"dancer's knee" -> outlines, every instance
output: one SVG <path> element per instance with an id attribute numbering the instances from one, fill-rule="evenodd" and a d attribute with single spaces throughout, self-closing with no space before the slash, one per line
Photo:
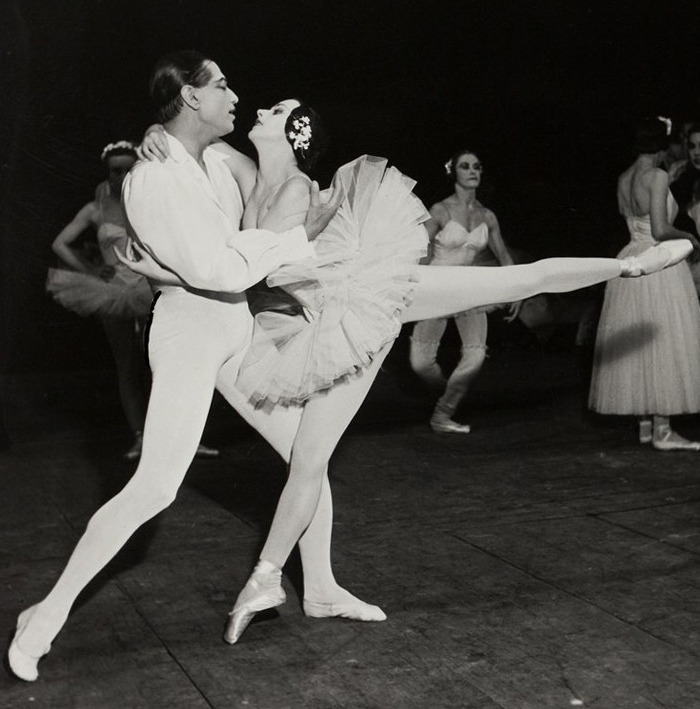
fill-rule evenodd
<path id="1" fill-rule="evenodd" d="M 114 499 L 125 509 L 130 511 L 126 514 L 132 514 L 140 519 L 141 524 L 168 508 L 176 499 L 179 486 L 166 483 L 151 483 L 128 486 Z"/>
<path id="2" fill-rule="evenodd" d="M 486 358 L 486 347 L 483 345 L 465 345 L 462 349 L 460 361 L 458 365 L 459 370 L 468 372 L 477 371 L 482 367 Z"/>
<path id="3" fill-rule="evenodd" d="M 414 372 L 420 376 L 426 376 L 432 374 L 436 366 L 436 361 L 439 341 L 423 341 L 412 338 L 409 354 L 410 364 Z"/>

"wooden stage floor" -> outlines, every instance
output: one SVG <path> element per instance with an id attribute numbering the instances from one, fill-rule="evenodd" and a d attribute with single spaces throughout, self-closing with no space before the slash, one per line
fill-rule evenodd
<path id="1" fill-rule="evenodd" d="M 473 424 L 467 436 L 435 435 L 425 425 L 430 406 L 398 360 L 406 353 L 398 349 L 340 447 L 331 466 L 336 508 L 334 562 L 338 579 L 359 596 L 383 606 L 389 619 L 381 624 L 307 619 L 301 611 L 299 562 L 292 558 L 285 581 L 289 599 L 277 617 L 251 625 L 239 645 L 229 647 L 220 639 L 226 614 L 249 572 L 272 513 L 284 472 L 280 461 L 217 399 L 205 437 L 223 450 L 219 461 L 195 462 L 174 506 L 142 530 L 82 597 L 51 652 L 40 664 L 40 680 L 26 685 L 0 672 L 0 706 L 4 709 L 219 709 L 370 708 L 569 709 L 698 709 L 700 701 L 700 453 L 658 453 L 637 444 L 631 421 L 593 418 L 583 412 L 583 369 L 573 350 L 498 351 L 489 361 L 461 418 Z M 93 510 L 126 481 L 133 467 L 119 460 L 127 442 L 106 374 L 8 382 L 7 423 L 15 444 L 0 455 L 0 621 L 9 639 L 17 612 L 45 594 Z M 677 422 L 682 433 L 700 437 L 699 417 L 684 417 Z"/>

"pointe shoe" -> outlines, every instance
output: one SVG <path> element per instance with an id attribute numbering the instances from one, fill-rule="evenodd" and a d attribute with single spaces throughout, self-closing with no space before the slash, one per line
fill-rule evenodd
<path id="1" fill-rule="evenodd" d="M 9 648 L 7 657 L 9 666 L 13 674 L 20 679 L 29 682 L 37 681 L 38 675 L 37 665 L 40 659 L 49 652 L 51 648 L 51 644 L 48 645 L 45 650 L 37 656 L 33 656 L 22 649 L 19 645 L 19 639 L 27 624 L 36 606 L 32 606 L 24 611 L 19 615 L 15 634 Z"/>
<path id="2" fill-rule="evenodd" d="M 217 449 L 208 447 L 200 444 L 197 449 L 195 456 L 196 458 L 205 459 L 214 459 L 220 457 L 220 451 Z"/>
<path id="3" fill-rule="evenodd" d="M 643 444 L 650 443 L 652 440 L 652 420 L 643 420 L 639 422 L 639 442 Z"/>
<path id="4" fill-rule="evenodd" d="M 621 277 L 635 277 L 647 275 L 658 272 L 683 260 L 689 256 L 693 249 L 692 243 L 687 239 L 673 239 L 660 242 L 638 255 L 622 259 L 629 269 Z"/>
<path id="5" fill-rule="evenodd" d="M 652 446 L 657 450 L 664 451 L 677 451 L 681 450 L 690 451 L 700 451 L 700 442 L 687 440 L 669 428 L 657 436 L 655 432 L 652 442 Z"/>
<path id="6" fill-rule="evenodd" d="M 369 622 L 376 622 L 386 620 L 386 614 L 377 606 L 366 603 L 358 599 L 352 602 L 341 602 L 337 603 L 329 602 L 318 602 L 304 599 L 303 604 L 304 613 L 307 617 L 314 618 L 322 618 L 339 617 L 354 620 Z"/>
<path id="7" fill-rule="evenodd" d="M 466 424 L 460 424 L 448 418 L 444 419 L 432 418 L 430 421 L 430 426 L 433 431 L 437 433 L 458 433 L 465 434 L 470 432 L 470 426 Z"/>
<path id="8" fill-rule="evenodd" d="M 229 616 L 224 634 L 224 640 L 229 644 L 236 644 L 256 613 L 277 607 L 285 603 L 286 595 L 281 586 L 280 577 L 269 574 L 254 574 L 250 578 L 241 592 Z M 275 581 L 274 585 L 264 582 L 268 576 L 273 576 Z"/>

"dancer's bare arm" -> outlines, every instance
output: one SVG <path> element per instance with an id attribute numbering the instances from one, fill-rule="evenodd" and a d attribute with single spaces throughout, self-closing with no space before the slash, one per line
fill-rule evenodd
<path id="1" fill-rule="evenodd" d="M 77 254 L 72 245 L 88 228 L 97 228 L 99 221 L 99 206 L 94 202 L 90 202 L 82 207 L 72 220 L 61 230 L 52 243 L 52 250 L 70 268 L 77 271 L 90 274 L 100 278 L 109 279 L 114 273 L 114 268 L 110 266 L 95 267 L 84 260 Z"/>

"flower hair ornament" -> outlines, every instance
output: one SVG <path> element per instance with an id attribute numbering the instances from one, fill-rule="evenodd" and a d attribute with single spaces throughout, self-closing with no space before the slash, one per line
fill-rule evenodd
<path id="1" fill-rule="evenodd" d="M 135 151 L 135 145 L 130 141 L 125 140 L 121 140 L 113 143 L 110 143 L 103 148 L 100 159 L 104 160 L 107 155 L 111 152 L 118 149 L 122 149 L 126 150 Z"/>
<path id="2" fill-rule="evenodd" d="M 656 118 L 660 121 L 664 123 L 666 126 L 666 135 L 670 137 L 672 130 L 672 121 L 670 118 L 662 116 L 657 116 Z"/>
<path id="3" fill-rule="evenodd" d="M 312 136 L 312 130 L 310 124 L 310 118 L 306 115 L 302 115 L 292 121 L 293 130 L 288 131 L 287 136 L 291 143 L 294 150 L 298 150 L 305 151 L 309 149 Z"/>

